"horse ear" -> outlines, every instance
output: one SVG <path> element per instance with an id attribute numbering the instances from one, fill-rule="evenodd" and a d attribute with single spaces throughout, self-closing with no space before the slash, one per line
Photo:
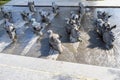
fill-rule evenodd
<path id="1" fill-rule="evenodd" d="M 97 11 L 97 15 L 99 12 L 100 11 Z"/>
<path id="2" fill-rule="evenodd" d="M 29 0 L 28 2 L 28 6 L 30 4 Z"/>
<path id="3" fill-rule="evenodd" d="M 34 5 L 34 0 L 33 3 Z"/>
<path id="4" fill-rule="evenodd" d="M 115 27 L 116 29 L 116 25 L 115 25 L 113 26 L 112 26 L 110 30 L 114 29 Z"/>
<path id="5" fill-rule="evenodd" d="M 112 26 L 115 28 L 118 26 L 116 25 Z"/>
<path id="6" fill-rule="evenodd" d="M 3 7 L 0 8 L 2 11 L 3 9 Z"/>
<path id="7" fill-rule="evenodd" d="M 54 3 L 56 2 L 52 2 L 52 6 Z"/>
<path id="8" fill-rule="evenodd" d="M 29 14 L 30 13 L 27 13 L 27 17 Z"/>
<path id="9" fill-rule="evenodd" d="M 38 13 L 41 14 L 41 11 Z"/>
<path id="10" fill-rule="evenodd" d="M 11 14 L 10 10 L 8 13 Z"/>
<path id="11" fill-rule="evenodd" d="M 109 15 L 108 18 L 112 17 L 112 15 Z"/>
<path id="12" fill-rule="evenodd" d="M 50 13 L 50 11 L 48 14 L 49 17 Z"/>
<path id="13" fill-rule="evenodd" d="M 105 22 L 104 24 L 101 25 L 104 26 L 105 26 Z"/>
<path id="14" fill-rule="evenodd" d="M 101 14 L 104 15 L 105 15 L 105 11 Z"/>

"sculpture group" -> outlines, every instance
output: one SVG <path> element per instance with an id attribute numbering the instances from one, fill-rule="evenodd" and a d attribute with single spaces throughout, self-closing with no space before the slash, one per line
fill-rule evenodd
<path id="1" fill-rule="evenodd" d="M 70 42 L 74 42 L 72 43 L 77 42 L 79 41 L 82 42 L 82 40 L 80 34 L 81 36 L 80 31 L 81 25 L 81 21 L 85 13 L 85 8 L 82 3 L 79 3 L 79 8 L 77 13 L 75 13 L 72 11 L 71 10 L 70 17 L 71 18 L 66 18 L 66 22 L 68 26 L 67 25 L 66 30 L 69 35 Z"/>
<path id="2" fill-rule="evenodd" d="M 106 46 L 107 49 L 109 49 L 113 47 L 113 43 L 115 39 L 114 36 L 113 31 L 112 33 L 112 29 L 116 28 L 116 25 L 112 26 L 110 25 L 109 18 L 113 15 L 109 15 L 108 13 L 100 11 L 97 11 L 97 14 L 96 27 L 95 29 L 96 31 L 101 37 Z"/>
<path id="3" fill-rule="evenodd" d="M 54 1 L 52 4 L 52 10 L 53 11 L 49 12 L 43 10 L 37 11 L 37 9 L 35 7 L 34 1 L 32 2 L 28 2 L 28 7 L 30 12 L 24 11 L 20 13 L 21 16 L 24 21 L 28 23 L 31 23 L 32 25 L 33 32 L 40 37 L 44 35 L 44 31 L 46 27 L 47 26 L 48 26 L 52 23 L 50 18 L 51 14 L 55 14 L 53 16 L 55 19 L 55 16 L 60 15 L 60 8 Z M 71 11 L 70 16 L 69 18 L 65 18 L 67 26 L 65 28 L 67 33 L 69 37 L 70 42 L 73 43 L 78 42 L 82 42 L 82 40 L 81 35 L 82 35 L 80 31 L 81 27 L 81 22 L 83 17 L 85 13 L 85 9 L 84 5 L 80 2 L 78 5 L 78 10 L 77 12 Z M 105 12 L 98 11 L 97 14 L 97 18 L 95 24 L 95 28 L 96 32 L 100 35 L 106 46 L 106 48 L 110 49 L 113 45 L 114 38 L 113 34 L 111 30 L 117 26 L 111 26 L 109 23 L 109 18 L 112 16 Z M 15 25 L 11 22 L 12 16 L 11 12 L 4 11 L 4 8 L 1 8 L 1 11 L 3 16 L 5 20 L 5 24 L 4 27 L 7 33 L 14 43 L 15 42 L 17 38 L 16 29 Z M 62 43 L 61 43 L 59 34 L 54 33 L 54 31 L 50 30 L 47 31 L 49 41 L 50 49 L 50 53 L 54 53 L 55 51 L 59 51 L 57 52 L 61 53 L 63 52 L 63 48 Z M 41 19 L 41 21 L 39 22 L 32 16 L 37 12 L 38 12 Z"/>

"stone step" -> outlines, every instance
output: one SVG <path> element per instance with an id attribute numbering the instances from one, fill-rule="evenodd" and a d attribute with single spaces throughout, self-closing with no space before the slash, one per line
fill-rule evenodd
<path id="1" fill-rule="evenodd" d="M 119 80 L 120 78 L 120 70 L 118 69 L 103 67 L 94 66 L 90 65 L 79 64 L 66 62 L 59 61 L 47 60 L 35 58 L 27 57 L 12 55 L 4 54 L 0 54 L 0 80 L 115 80 L 115 79 Z"/>

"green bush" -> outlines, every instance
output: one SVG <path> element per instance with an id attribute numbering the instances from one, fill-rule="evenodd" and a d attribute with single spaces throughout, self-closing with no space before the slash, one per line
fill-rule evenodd
<path id="1" fill-rule="evenodd" d="M 8 2 L 9 1 L 11 0 L 0 0 L 0 5 L 2 5 Z"/>
<path id="2" fill-rule="evenodd" d="M 9 0 L 0 0 L 1 1 L 11 1 Z"/>

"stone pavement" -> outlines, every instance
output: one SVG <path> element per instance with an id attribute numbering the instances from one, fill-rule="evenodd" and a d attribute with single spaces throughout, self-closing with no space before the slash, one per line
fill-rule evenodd
<path id="1" fill-rule="evenodd" d="M 100 67 L 88 65 L 79 64 L 66 62 L 57 61 L 47 60 L 35 58 L 19 56 L 14 55 L 2 54 L 1 52 L 0 57 L 0 80 L 120 80 L 120 70 L 118 69 L 104 67 Z"/>
<path id="2" fill-rule="evenodd" d="M 120 1 L 118 0 L 111 0 L 97 1 L 92 1 L 80 0 L 21 0 L 23 1 L 17 0 L 13 0 L 6 4 L 7 5 L 22 6 L 26 6 L 28 2 L 29 1 L 34 1 L 36 6 L 51 6 L 52 4 L 52 2 L 56 2 L 59 6 L 78 6 L 78 3 L 81 2 L 87 7 L 104 7 L 117 8 L 115 7 L 120 8 L 120 3 L 119 5 Z"/>

